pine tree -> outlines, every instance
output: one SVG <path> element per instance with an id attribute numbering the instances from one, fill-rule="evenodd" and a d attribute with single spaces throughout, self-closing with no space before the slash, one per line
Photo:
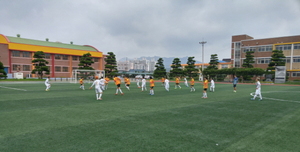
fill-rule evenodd
<path id="1" fill-rule="evenodd" d="M 91 58 L 91 54 L 89 53 L 85 53 L 87 54 L 83 54 L 83 55 L 80 59 L 80 63 L 78 64 L 79 68 L 78 69 L 93 70 L 94 70 L 94 68 L 90 66 L 94 63 L 92 56 Z"/>
<path id="2" fill-rule="evenodd" d="M 253 65 L 251 64 L 255 63 L 254 59 L 254 55 L 251 55 L 255 52 L 251 51 L 247 51 L 249 52 L 246 52 L 246 56 L 245 54 L 246 58 L 243 62 L 242 67 L 247 68 L 253 68 Z"/>
<path id="3" fill-rule="evenodd" d="M 36 53 L 35 51 L 32 62 L 34 66 L 34 68 L 31 73 L 33 74 L 37 74 L 39 79 L 42 79 L 43 77 L 44 71 L 46 75 L 47 74 L 50 74 L 50 70 L 47 66 L 47 65 L 49 62 L 44 59 L 45 57 L 45 53 L 42 51 L 37 51 Z"/>
<path id="4" fill-rule="evenodd" d="M 170 70 L 170 75 L 171 77 L 180 76 L 183 74 L 183 71 L 181 67 L 181 62 L 179 58 L 174 58 L 173 62 L 171 66 L 172 70 Z"/>
<path id="5" fill-rule="evenodd" d="M 273 50 L 272 53 L 271 57 L 271 61 L 268 66 L 267 70 L 275 70 L 275 67 L 278 66 L 285 66 L 285 59 L 286 57 L 284 55 L 282 50 Z"/>
<path id="6" fill-rule="evenodd" d="M 218 68 L 218 63 L 219 65 L 218 58 L 217 54 L 212 54 L 210 59 L 209 66 L 206 68 L 210 70 L 211 69 L 217 70 Z"/>
<path id="7" fill-rule="evenodd" d="M 118 73 L 117 66 L 116 58 L 114 53 L 112 52 L 108 52 L 108 54 L 105 59 L 106 64 L 105 65 L 105 72 L 106 76 L 110 77 L 111 78 Z"/>
<path id="8" fill-rule="evenodd" d="M 163 63 L 164 60 L 161 58 L 159 58 L 155 66 L 156 68 L 154 71 L 154 72 L 153 76 L 157 78 L 164 77 L 166 76 L 166 70 Z"/>
<path id="9" fill-rule="evenodd" d="M 195 62 L 194 57 L 188 57 L 187 64 L 187 66 L 185 68 L 185 72 L 187 76 L 191 77 L 195 77 L 197 75 L 198 69 L 195 68 L 195 64 L 196 60 Z"/>

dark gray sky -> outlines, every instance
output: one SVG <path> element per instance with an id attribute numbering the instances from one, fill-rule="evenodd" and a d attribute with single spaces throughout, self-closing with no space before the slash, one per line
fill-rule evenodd
<path id="1" fill-rule="evenodd" d="M 83 45 L 92 45 L 104 53 L 110 52 L 114 52 L 118 59 L 125 57 L 132 58 L 143 56 L 150 56 L 173 57 L 195 56 L 196 60 L 202 60 L 202 48 L 199 41 L 208 41 L 205 45 L 205 62 L 208 62 L 211 54 L 218 54 L 219 59 L 226 58 L 230 58 L 231 40 L 231 35 L 247 34 L 257 39 L 295 35 L 300 35 L 300 0 L 187 0 L 75 0 L 0 0 L 0 33 L 9 36 L 15 36 L 20 33 L 22 38 L 41 40 L 48 38 L 54 42 L 70 43 L 72 40 L 74 44 Z"/>

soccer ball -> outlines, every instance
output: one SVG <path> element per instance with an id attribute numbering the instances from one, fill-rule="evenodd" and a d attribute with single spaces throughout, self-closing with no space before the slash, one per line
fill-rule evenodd
<path id="1" fill-rule="evenodd" d="M 254 96 L 255 93 L 253 92 L 249 94 L 252 96 Z"/>

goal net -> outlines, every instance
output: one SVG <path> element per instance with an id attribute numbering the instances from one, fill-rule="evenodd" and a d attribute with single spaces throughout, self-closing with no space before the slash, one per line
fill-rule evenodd
<path id="1" fill-rule="evenodd" d="M 84 78 L 84 82 L 91 83 L 97 75 L 100 79 L 100 77 L 105 77 L 105 71 L 103 70 L 89 70 L 77 69 L 72 71 L 72 77 L 70 82 L 73 83 L 78 83 L 78 82 L 82 77 Z"/>

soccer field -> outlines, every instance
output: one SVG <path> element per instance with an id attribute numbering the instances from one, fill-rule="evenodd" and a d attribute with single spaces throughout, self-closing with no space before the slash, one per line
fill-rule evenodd
<path id="1" fill-rule="evenodd" d="M 79 84 L 63 83 L 52 83 L 51 91 L 46 91 L 43 82 L 29 83 L 0 83 L 0 152 L 51 152 L 55 151 L 64 152 L 73 152 L 77 151 L 88 152 L 94 152 L 105 151 L 114 152 L 118 151 L 155 152 L 179 151 L 184 152 L 190 151 L 197 152 L 201 151 L 206 152 L 245 152 L 249 151 L 256 152 L 295 152 L 300 150 L 300 97 L 300 86 L 262 85 L 262 91 L 263 101 L 251 100 L 250 93 L 255 91 L 255 84 L 238 84 L 236 93 L 233 92 L 232 84 L 216 84 L 216 92 L 208 92 L 208 99 L 202 99 L 202 86 L 198 82 L 195 86 L 197 92 L 190 92 L 190 89 L 181 85 L 182 89 L 174 89 L 174 83 L 170 83 L 170 92 L 165 91 L 160 82 L 155 83 L 155 95 L 149 95 L 149 90 L 143 93 L 133 82 L 129 92 L 122 83 L 123 96 L 115 94 L 115 87 L 112 82 L 103 95 L 101 100 L 96 101 L 95 89 L 88 90 L 91 84 L 85 84 L 86 90 L 79 90 Z"/>

